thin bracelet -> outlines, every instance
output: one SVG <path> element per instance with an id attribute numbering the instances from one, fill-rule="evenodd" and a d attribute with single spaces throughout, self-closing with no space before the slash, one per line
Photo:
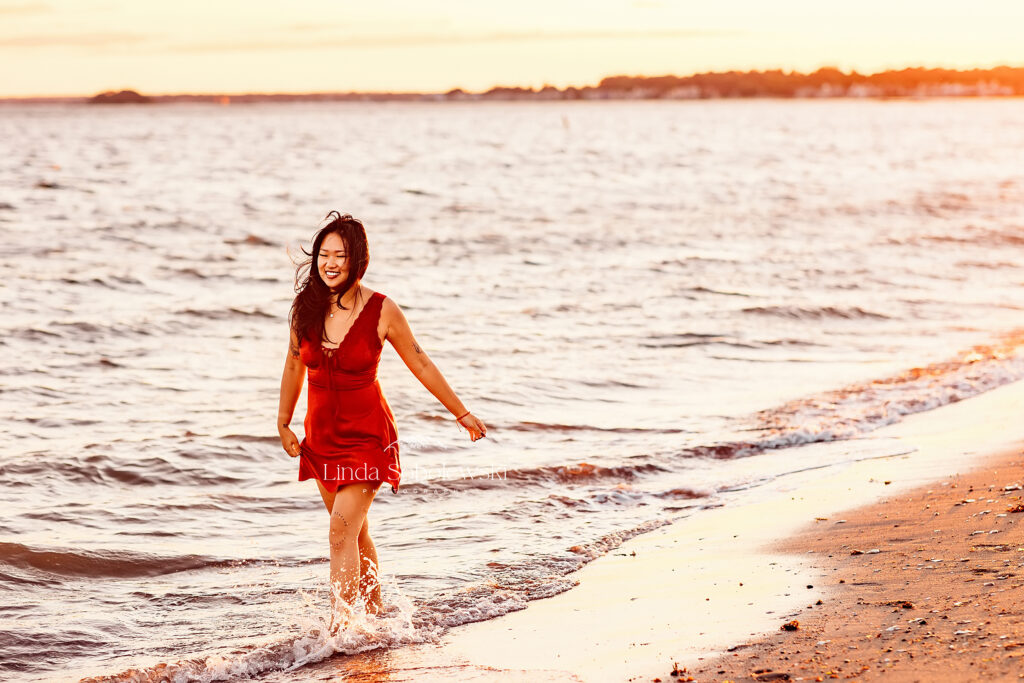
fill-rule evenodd
<path id="1" fill-rule="evenodd" d="M 457 423 L 459 421 L 471 413 L 471 411 L 467 411 L 466 413 L 461 416 L 457 417 L 456 419 Z"/>

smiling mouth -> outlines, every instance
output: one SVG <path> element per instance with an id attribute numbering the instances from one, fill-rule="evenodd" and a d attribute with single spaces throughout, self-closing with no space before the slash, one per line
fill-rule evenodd
<path id="1" fill-rule="evenodd" d="M 333 278 L 338 276 L 341 273 L 338 271 L 325 271 L 325 275 L 329 278 Z"/>

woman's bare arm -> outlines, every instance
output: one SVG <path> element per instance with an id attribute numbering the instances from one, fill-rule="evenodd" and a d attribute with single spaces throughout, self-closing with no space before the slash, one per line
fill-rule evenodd
<path id="1" fill-rule="evenodd" d="M 417 342 L 402 310 L 392 299 L 386 298 L 383 303 L 382 313 L 388 326 L 385 339 L 391 342 L 397 353 L 416 378 L 456 417 L 466 414 L 467 409 L 446 380 L 441 372 Z M 462 422 L 470 431 L 473 440 L 486 435 L 486 425 L 471 415 Z"/>
<path id="2" fill-rule="evenodd" d="M 293 457 L 299 454 L 298 440 L 289 427 L 305 379 L 306 367 L 300 358 L 298 338 L 291 329 L 288 349 L 281 381 L 279 410 L 278 415 L 278 428 L 284 449 Z"/>

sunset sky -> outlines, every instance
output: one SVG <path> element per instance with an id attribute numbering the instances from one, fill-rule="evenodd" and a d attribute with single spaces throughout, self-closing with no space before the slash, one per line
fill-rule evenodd
<path id="1" fill-rule="evenodd" d="M 842 3 L 801 0 L 718 0 L 714 3 L 689 0 L 519 0 L 510 3 L 473 0 L 376 0 L 369 2 L 333 0 L 71 0 L 0 0 L 0 96 L 89 95 L 105 90 L 130 88 L 151 94 L 193 92 L 444 91 L 457 87 L 476 92 L 497 85 L 595 85 L 603 76 L 685 74 L 709 70 L 782 68 L 810 71 L 824 65 L 867 72 L 918 65 L 957 68 L 1024 65 L 1024 3 L 1019 0 L 983 0 L 973 5 L 945 0 L 864 0 Z"/>

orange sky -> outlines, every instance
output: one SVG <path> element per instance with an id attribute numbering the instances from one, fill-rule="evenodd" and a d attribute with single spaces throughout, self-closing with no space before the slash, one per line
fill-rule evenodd
<path id="1" fill-rule="evenodd" d="M 494 85 L 557 86 L 596 84 L 604 75 L 681 75 L 708 70 L 781 68 L 809 71 L 823 65 L 869 72 L 917 65 L 956 68 L 1024 65 L 1024 1 L 985 0 L 974 5 L 946 0 L 866 0 L 843 4 L 803 0 L 718 0 L 704 4 L 686 0 L 520 0 L 513 2 L 380 0 L 364 3 L 340 0 L 0 0 L 0 96 L 90 95 L 103 90 L 131 88 L 152 94 L 190 92 L 443 91 L 456 87 L 478 92 Z"/>

